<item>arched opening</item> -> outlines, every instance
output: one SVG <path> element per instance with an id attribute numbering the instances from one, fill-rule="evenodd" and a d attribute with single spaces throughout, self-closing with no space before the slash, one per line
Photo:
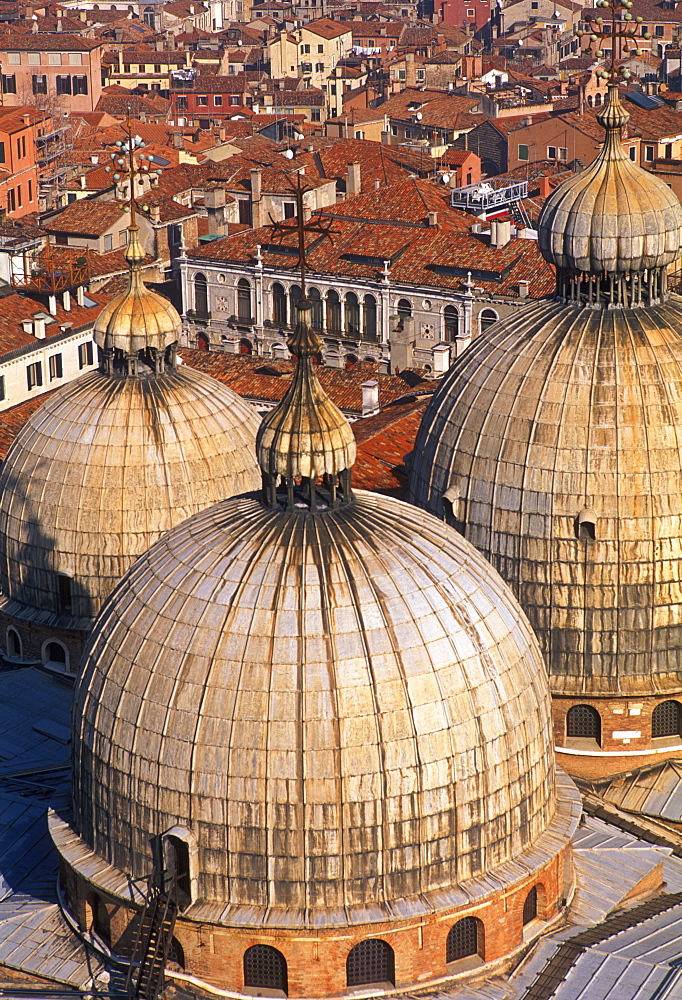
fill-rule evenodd
<path id="1" fill-rule="evenodd" d="M 483 957 L 483 926 L 477 918 L 471 916 L 463 918 L 453 925 L 448 934 L 446 942 L 446 962 L 449 963 L 473 956 Z"/>
<path id="2" fill-rule="evenodd" d="M 319 290 L 313 287 L 309 291 L 308 296 L 311 303 L 311 323 L 314 330 L 322 331 L 323 321 L 322 301 Z"/>
<path id="3" fill-rule="evenodd" d="M 404 298 L 403 298 L 398 301 L 397 308 L 397 312 L 401 323 L 407 318 L 412 317 L 412 305 L 410 301 Z"/>
<path id="4" fill-rule="evenodd" d="M 298 302 L 301 296 L 301 288 L 297 285 L 292 285 L 289 290 L 291 323 L 294 327 L 298 321 Z"/>
<path id="5" fill-rule="evenodd" d="M 678 702 L 674 700 L 668 700 L 661 703 L 654 708 L 652 715 L 652 738 L 680 737 L 682 734 L 682 705 Z"/>
<path id="6" fill-rule="evenodd" d="M 70 672 L 70 660 L 67 649 L 58 641 L 50 641 L 44 644 L 42 657 L 44 666 L 64 672 Z"/>
<path id="7" fill-rule="evenodd" d="M 348 292 L 345 297 L 346 321 L 346 331 L 348 335 L 355 337 L 360 337 L 360 309 L 358 297 L 354 292 Z"/>
<path id="8" fill-rule="evenodd" d="M 351 949 L 346 961 L 347 987 L 363 985 L 373 983 L 384 983 L 395 985 L 395 962 L 393 949 L 388 943 L 379 939 L 369 939 L 361 942 Z"/>
<path id="9" fill-rule="evenodd" d="M 338 293 L 334 290 L 330 290 L 327 295 L 327 331 L 336 334 L 341 334 L 341 306 Z"/>
<path id="10" fill-rule="evenodd" d="M 239 321 L 249 323 L 252 315 L 251 306 L 251 286 L 247 279 L 241 278 L 237 284 L 237 313 Z"/>
<path id="11" fill-rule="evenodd" d="M 209 340 L 207 335 L 203 333 L 198 333 L 196 341 L 197 345 L 197 349 L 201 351 L 209 351 Z"/>
<path id="12" fill-rule="evenodd" d="M 22 659 L 22 650 L 21 641 L 19 636 L 15 629 L 11 628 L 8 628 L 7 633 L 7 648 L 9 657 L 13 659 Z"/>
<path id="13" fill-rule="evenodd" d="M 377 305 L 375 296 L 368 294 L 364 296 L 364 329 L 363 331 L 365 339 L 375 341 L 377 337 Z"/>
<path id="14" fill-rule="evenodd" d="M 285 291 L 281 284 L 275 283 L 272 287 L 273 315 L 273 322 L 279 326 L 285 326 L 287 323 L 287 299 Z"/>
<path id="15" fill-rule="evenodd" d="M 358 359 L 356 355 L 352 354 L 347 354 L 345 358 L 345 370 L 351 370 L 358 363 Z"/>
<path id="16" fill-rule="evenodd" d="M 498 314 L 492 309 L 483 309 L 480 314 L 480 327 L 482 332 L 486 330 L 498 320 Z"/>
<path id="17" fill-rule="evenodd" d="M 207 280 L 205 274 L 199 272 L 194 275 L 194 296 L 195 314 L 200 317 L 207 318 L 208 314 L 208 303 Z"/>
<path id="18" fill-rule="evenodd" d="M 253 353 L 253 346 L 251 341 L 247 338 L 241 338 L 239 342 L 239 354 L 245 356 L 251 356 Z"/>
<path id="19" fill-rule="evenodd" d="M 597 745 L 601 745 L 601 718 L 596 709 L 589 705 L 575 705 L 568 710 L 566 718 L 566 736 L 570 739 L 574 739 L 594 741 Z"/>
<path id="20" fill-rule="evenodd" d="M 538 896 L 537 887 L 533 886 L 528 893 L 524 902 L 523 911 L 523 925 L 525 926 L 537 917 L 538 913 Z"/>
<path id="21" fill-rule="evenodd" d="M 96 935 L 109 946 L 111 943 L 110 917 L 106 905 L 100 896 L 96 893 L 91 893 L 85 898 L 84 905 L 85 928 L 86 932 L 97 934 Z"/>
<path id="22" fill-rule="evenodd" d="M 588 94 L 587 99 L 587 103 L 589 107 L 593 107 L 594 101 L 593 96 Z"/>
<path id="23" fill-rule="evenodd" d="M 456 306 L 450 305 L 445 307 L 444 312 L 444 339 L 451 342 L 456 341 L 459 333 L 459 316 Z"/>
<path id="24" fill-rule="evenodd" d="M 287 963 L 281 952 L 269 945 L 256 945 L 249 948 L 244 954 L 244 986 L 248 988 L 262 988 L 281 991 L 287 993 L 288 989 L 287 976 Z"/>
<path id="25" fill-rule="evenodd" d="M 168 955 L 168 963 L 175 967 L 176 970 L 180 971 L 184 971 L 185 965 L 184 949 L 176 937 L 172 937 Z"/>
<path id="26" fill-rule="evenodd" d="M 600 93 L 596 93 L 594 99 L 594 103 L 596 107 L 600 107 L 602 104 L 602 94 Z"/>
<path id="27" fill-rule="evenodd" d="M 191 890 L 190 861 L 188 844 L 177 836 L 170 834 L 164 838 L 166 846 L 165 857 L 166 871 L 168 878 L 176 882 L 178 891 L 178 900 L 180 909 L 184 910 L 192 902 Z"/>

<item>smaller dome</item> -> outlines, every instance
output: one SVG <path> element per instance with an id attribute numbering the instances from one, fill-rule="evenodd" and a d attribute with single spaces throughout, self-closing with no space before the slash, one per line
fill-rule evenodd
<path id="1" fill-rule="evenodd" d="M 94 328 L 94 340 L 101 349 L 118 349 L 130 356 L 148 347 L 161 351 L 178 341 L 181 333 L 181 319 L 177 311 L 169 301 L 147 287 L 142 279 L 140 265 L 145 255 L 138 238 L 138 228 L 134 225 L 128 228 L 129 239 L 125 257 L 130 267 L 129 285 L 125 292 L 113 298 L 98 316 Z"/>
<path id="2" fill-rule="evenodd" d="M 606 132 L 605 142 L 594 162 L 584 171 L 560 185 L 546 201 L 539 220 L 538 237 L 540 250 L 546 260 L 565 271 L 597 274 L 637 271 L 666 267 L 679 256 L 682 245 L 682 208 L 676 196 L 661 179 L 640 167 L 627 156 L 622 147 L 622 127 L 630 120 L 619 99 L 617 82 L 611 81 L 606 105 L 597 117 Z"/>
<path id="3" fill-rule="evenodd" d="M 311 303 L 302 297 L 298 302 L 299 321 L 288 343 L 290 351 L 300 359 L 290 388 L 276 408 L 266 416 L 258 432 L 257 443 L 258 461 L 264 473 L 270 476 L 282 476 L 287 482 L 299 477 L 316 479 L 324 475 L 336 475 L 353 467 L 356 455 L 355 438 L 348 422 L 341 411 L 331 400 L 321 386 L 312 369 L 312 358 L 321 348 L 321 342 L 311 327 L 309 317 Z"/>

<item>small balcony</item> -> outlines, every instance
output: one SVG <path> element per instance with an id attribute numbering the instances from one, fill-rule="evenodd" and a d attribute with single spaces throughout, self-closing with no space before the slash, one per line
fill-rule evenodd
<path id="1" fill-rule="evenodd" d="M 515 202 L 525 199 L 528 195 L 528 185 L 526 180 L 519 181 L 508 178 L 498 177 L 492 177 L 474 184 L 451 190 L 451 206 L 476 214 L 486 213 L 496 210 L 500 210 Z"/>

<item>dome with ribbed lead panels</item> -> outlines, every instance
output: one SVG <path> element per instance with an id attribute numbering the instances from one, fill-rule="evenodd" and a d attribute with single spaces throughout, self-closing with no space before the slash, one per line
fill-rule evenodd
<path id="1" fill-rule="evenodd" d="M 415 503 L 458 526 L 510 584 L 535 629 L 548 663 L 553 693 L 567 695 L 643 695 L 682 690 L 679 651 L 682 646 L 682 541 L 682 298 L 671 295 L 665 303 L 637 309 L 594 309 L 551 301 L 535 303 L 511 320 L 502 320 L 476 341 L 453 366 L 426 410 L 414 449 L 410 492 Z"/>
<path id="2" fill-rule="evenodd" d="M 5 612 L 25 617 L 27 611 L 48 623 L 51 615 L 66 615 L 74 627 L 87 628 L 107 595 L 138 556 L 166 530 L 217 500 L 253 489 L 261 480 L 253 451 L 259 416 L 246 401 L 207 375 L 183 366 L 158 373 L 124 376 L 93 371 L 56 391 L 29 419 L 11 446 L 0 475 L 0 581 Z M 60 594 L 58 577 L 69 578 L 68 608 Z"/>
<path id="3" fill-rule="evenodd" d="M 538 226 L 539 247 L 544 257 L 562 271 L 597 275 L 646 271 L 667 267 L 679 257 L 681 252 L 682 208 L 677 197 L 663 180 L 634 163 L 622 148 L 622 129 L 629 119 L 618 98 L 618 82 L 610 82 L 607 104 L 597 117 L 606 132 L 604 144 L 599 154 L 589 167 L 560 184 L 544 203 Z"/>
<path id="4" fill-rule="evenodd" d="M 190 830 L 195 848 L 196 897 L 213 906 L 221 923 L 255 927 L 321 927 L 398 917 L 463 903 L 457 884 L 503 865 L 538 843 L 554 818 L 555 798 L 549 698 L 542 659 L 530 627 L 503 581 L 456 532 L 419 510 L 388 497 L 359 493 L 334 509 L 270 506 L 256 497 L 233 498 L 198 514 L 164 535 L 129 571 L 105 606 L 91 637 L 76 695 L 74 789 L 76 830 L 97 856 L 134 877 L 146 876 L 151 866 L 150 837 L 178 827 Z"/>

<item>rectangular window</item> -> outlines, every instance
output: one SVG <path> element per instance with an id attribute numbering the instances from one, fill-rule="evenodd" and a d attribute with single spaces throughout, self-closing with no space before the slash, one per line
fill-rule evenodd
<path id="1" fill-rule="evenodd" d="M 88 365 L 92 365 L 93 361 L 93 345 L 92 341 L 88 341 L 78 346 L 78 352 L 79 368 L 82 369 Z"/>
<path id="2" fill-rule="evenodd" d="M 33 66 L 39 66 L 41 63 L 41 56 L 39 52 L 28 52 L 28 65 Z"/>
<path id="3" fill-rule="evenodd" d="M 655 29 L 655 33 L 656 37 L 663 37 L 664 35 L 664 26 L 662 25 L 656 25 Z"/>
<path id="4" fill-rule="evenodd" d="M 49 52 L 48 55 L 48 65 L 53 66 L 60 66 L 62 63 L 62 57 L 60 52 Z"/>
<path id="5" fill-rule="evenodd" d="M 8 65 L 21 65 L 21 54 L 18 52 L 9 52 L 7 55 L 7 61 Z"/>
<path id="6" fill-rule="evenodd" d="M 71 579 L 67 576 L 58 573 L 56 577 L 57 583 L 57 609 L 59 614 L 71 614 L 72 610 L 72 594 Z"/>
<path id="7" fill-rule="evenodd" d="M 162 68 L 160 64 L 155 64 L 154 67 L 154 71 L 157 75 L 162 73 Z"/>
<path id="8" fill-rule="evenodd" d="M 547 159 L 552 160 L 557 160 L 557 148 L 553 146 L 547 146 Z"/>
<path id="9" fill-rule="evenodd" d="M 204 107 L 208 106 L 208 97 L 205 95 L 197 95 L 196 100 L 196 104 L 200 107 Z"/>
<path id="10" fill-rule="evenodd" d="M 223 105 L 223 99 L 222 95 L 214 95 L 214 106 L 218 107 Z"/>
<path id="11" fill-rule="evenodd" d="M 21 184 L 19 184 L 16 189 L 17 195 L 17 203 L 19 208 L 23 207 L 22 206 L 22 188 Z"/>
<path id="12" fill-rule="evenodd" d="M 251 226 L 251 206 L 249 201 L 245 199 L 240 199 L 238 203 L 239 219 L 240 224 Z"/>
<path id="13" fill-rule="evenodd" d="M 308 74 L 312 73 L 312 63 L 302 63 L 301 66 L 301 72 L 304 74 Z"/>
<path id="14" fill-rule="evenodd" d="M 82 53 L 74 53 L 72 52 L 68 54 L 68 59 L 69 65 L 74 66 L 82 66 Z"/>
<path id="15" fill-rule="evenodd" d="M 422 81 L 425 79 L 425 70 L 421 69 L 418 69 L 416 75 L 417 80 Z"/>
<path id="16" fill-rule="evenodd" d="M 529 146 L 526 144 L 518 144 L 518 159 L 521 161 L 528 161 L 529 157 Z"/>
<path id="17" fill-rule="evenodd" d="M 6 400 L 5 378 L 4 374 L 0 378 L 0 401 Z"/>
<path id="18" fill-rule="evenodd" d="M 558 158 L 562 161 L 566 161 L 568 156 L 568 149 L 564 147 L 558 147 Z"/>
<path id="19" fill-rule="evenodd" d="M 2 74 L 2 92 L 6 94 L 17 94 L 16 75 L 8 75 Z"/>
<path id="20" fill-rule="evenodd" d="M 394 137 L 398 135 L 398 130 L 397 126 L 393 125 L 391 127 L 391 133 Z"/>
<path id="21" fill-rule="evenodd" d="M 229 99 L 230 106 L 239 106 L 240 102 L 240 98 L 239 95 L 230 95 L 230 101 Z"/>
<path id="22" fill-rule="evenodd" d="M 21 139 L 22 157 L 26 157 L 27 153 L 26 152 L 26 137 L 25 135 L 21 137 Z"/>
<path id="23" fill-rule="evenodd" d="M 4 141 L 0 143 L 0 163 L 5 163 L 5 145 Z"/>
<path id="24" fill-rule="evenodd" d="M 113 239 L 112 234 L 106 234 L 103 239 L 104 252 L 112 251 L 113 246 Z"/>
<path id="25" fill-rule="evenodd" d="M 364 133 L 360 130 L 355 130 L 354 135 L 355 140 L 360 140 L 364 139 Z"/>
<path id="26" fill-rule="evenodd" d="M 177 111 L 187 111 L 188 104 L 186 96 L 177 96 Z"/>
<path id="27" fill-rule="evenodd" d="M 637 151 L 636 146 L 633 146 L 629 147 L 629 156 L 631 160 L 636 162 L 636 153 Z"/>
<path id="28" fill-rule="evenodd" d="M 50 382 L 56 379 L 62 378 L 63 374 L 62 355 L 60 353 L 49 356 L 48 361 Z"/>
<path id="29" fill-rule="evenodd" d="M 285 202 L 283 205 L 283 215 L 284 219 L 294 218 L 296 208 L 295 203 L 291 202 Z"/>
<path id="30" fill-rule="evenodd" d="M 47 77 L 44 75 L 32 75 L 32 91 L 34 95 L 43 95 L 47 94 Z"/>
<path id="31" fill-rule="evenodd" d="M 16 198 L 14 189 L 8 189 L 7 196 L 7 208 L 8 212 L 12 212 L 16 210 Z"/>
<path id="32" fill-rule="evenodd" d="M 642 25 L 641 28 L 641 35 L 643 36 L 647 34 L 649 30 L 648 26 L 646 25 Z"/>
<path id="33" fill-rule="evenodd" d="M 323 53 L 324 51 L 324 45 L 322 44 L 318 44 L 318 48 L 317 49 L 318 53 Z"/>
<path id="34" fill-rule="evenodd" d="M 88 83 L 87 76 L 73 76 L 72 81 L 73 95 L 88 95 Z"/>
<path id="35" fill-rule="evenodd" d="M 29 202 L 33 202 L 34 198 L 33 197 L 33 182 L 30 178 L 28 181 L 28 200 Z"/>
<path id="36" fill-rule="evenodd" d="M 320 109 L 311 109 L 311 122 L 320 122 L 321 118 L 321 114 Z"/>
<path id="37" fill-rule="evenodd" d="M 316 62 L 315 67 L 316 72 L 323 72 L 325 67 L 323 63 L 317 63 Z"/>
<path id="38" fill-rule="evenodd" d="M 29 391 L 36 387 L 42 386 L 43 382 L 42 369 L 42 362 L 39 361 L 32 364 L 28 365 L 26 370 L 27 376 L 27 385 Z"/>
<path id="39" fill-rule="evenodd" d="M 406 77 L 406 71 L 404 70 L 399 70 L 398 72 L 398 76 L 400 81 L 405 81 Z"/>
<path id="40" fill-rule="evenodd" d="M 645 161 L 650 162 L 654 161 L 654 146 L 648 145 L 645 148 Z"/>
<path id="41" fill-rule="evenodd" d="M 68 75 L 58 75 L 56 78 L 56 91 L 57 95 L 71 95 L 72 90 L 71 83 L 71 77 Z"/>
<path id="42" fill-rule="evenodd" d="M 130 74 L 131 72 L 131 68 L 130 64 L 124 64 L 124 73 L 126 74 Z"/>

